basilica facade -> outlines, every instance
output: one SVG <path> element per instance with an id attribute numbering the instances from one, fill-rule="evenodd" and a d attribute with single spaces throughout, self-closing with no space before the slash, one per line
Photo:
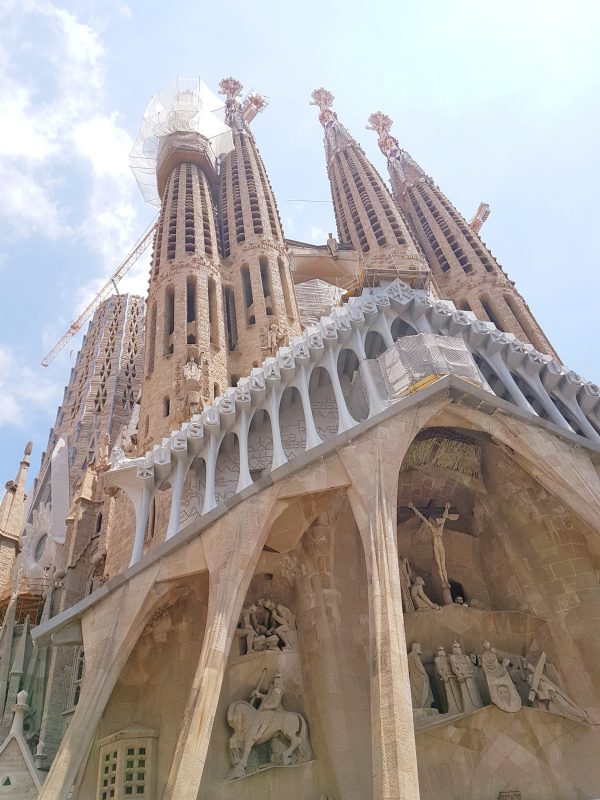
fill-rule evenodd
<path id="1" fill-rule="evenodd" d="M 320 245 L 285 239 L 274 194 L 250 124 L 266 102 L 229 77 L 219 84 L 220 98 L 199 82 L 155 97 L 146 112 L 133 169 L 150 176 L 159 206 L 147 299 L 118 295 L 98 309 L 69 380 L 39 473 L 25 501 L 30 445 L 0 507 L 0 714 L 0 796 L 46 800 L 213 800 L 499 800 L 591 800 L 600 796 L 600 389 L 565 367 L 515 286 L 480 237 L 481 215 L 468 223 L 391 133 L 391 119 L 379 111 L 367 118 L 389 170 L 387 183 L 334 112 L 332 93 L 322 88 L 311 94 L 322 130 L 337 231 Z"/>

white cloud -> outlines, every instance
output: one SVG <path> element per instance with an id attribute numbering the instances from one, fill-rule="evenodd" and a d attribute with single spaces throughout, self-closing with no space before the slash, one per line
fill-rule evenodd
<path id="1" fill-rule="evenodd" d="M 15 352 L 5 345 L 0 344 L 0 428 L 4 426 L 26 427 L 30 424 L 26 412 L 33 410 L 54 410 L 54 406 L 60 402 L 61 392 L 60 384 L 43 375 L 25 364 Z"/>
<path id="2" fill-rule="evenodd" d="M 98 32 L 69 12 L 46 0 L 26 0 L 22 6 L 10 3 L 10 14 L 0 11 L 0 25 L 10 19 L 10 33 L 0 39 L 0 180 L 3 187 L 3 200 L 0 213 L 8 233 L 18 237 L 34 233 L 51 238 L 76 233 L 101 256 L 106 273 L 111 272 L 137 237 L 137 217 L 134 199 L 136 188 L 129 169 L 128 154 L 132 143 L 128 134 L 120 125 L 116 114 L 105 109 L 104 86 L 105 49 Z M 26 41 L 27 51 L 34 49 L 43 66 L 37 69 L 33 81 L 27 79 L 27 69 L 12 61 L 7 44 L 23 38 L 32 23 L 44 32 L 39 45 Z M 57 189 L 74 186 L 73 203 L 59 202 Z M 78 203 L 83 181 L 86 203 Z M 23 58 L 23 52 L 18 52 L 16 62 Z"/>

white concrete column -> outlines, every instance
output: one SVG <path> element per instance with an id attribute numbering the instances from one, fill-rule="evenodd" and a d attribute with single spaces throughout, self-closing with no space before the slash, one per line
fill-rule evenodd
<path id="1" fill-rule="evenodd" d="M 169 775 L 161 800 L 197 800 L 231 644 L 247 590 L 268 533 L 267 522 L 273 503 L 273 494 L 265 492 L 248 509 L 247 505 L 230 510 L 226 522 L 219 521 L 204 533 L 203 543 L 209 566 L 210 584 L 208 615 L 200 656 L 182 720 L 180 733 Z"/>

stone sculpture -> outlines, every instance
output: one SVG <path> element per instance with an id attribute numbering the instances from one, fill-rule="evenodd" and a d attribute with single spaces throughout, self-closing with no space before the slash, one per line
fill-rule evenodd
<path id="1" fill-rule="evenodd" d="M 230 777 L 239 778 L 269 766 L 287 766 L 293 763 L 303 763 L 312 759 L 312 751 L 309 740 L 307 722 L 301 714 L 285 710 L 282 705 L 285 688 L 284 676 L 280 671 L 276 672 L 266 691 L 261 689 L 267 671 L 265 667 L 256 687 L 250 694 L 249 701 L 235 701 L 229 707 L 227 713 L 227 722 L 234 732 L 229 741 L 233 765 Z M 285 739 L 290 743 L 280 754 L 276 753 L 272 743 L 269 761 L 260 762 L 249 772 L 248 763 L 252 749 L 256 745 L 272 742 L 277 738 Z"/>
<path id="2" fill-rule="evenodd" d="M 276 605 L 272 604 L 270 608 L 271 614 L 271 621 L 276 623 L 276 627 L 272 628 L 283 644 L 283 651 L 295 650 L 297 647 L 297 634 L 295 618 L 290 609 L 280 603 Z"/>
<path id="3" fill-rule="evenodd" d="M 495 650 L 486 639 L 483 643 L 483 651 L 480 657 L 483 670 L 485 674 L 492 702 L 502 710 L 509 712 L 517 712 L 522 705 L 520 696 L 507 670 L 510 661 L 506 658 L 500 663 Z"/>
<path id="4" fill-rule="evenodd" d="M 589 715 L 574 703 L 544 672 L 546 664 L 546 655 L 543 651 L 536 665 L 528 663 L 527 667 L 528 671 L 527 682 L 530 688 L 528 701 L 536 708 L 540 708 L 576 721 L 590 723 Z"/>
<path id="5" fill-rule="evenodd" d="M 272 599 L 261 598 L 256 602 L 244 607 L 240 616 L 236 630 L 236 636 L 245 640 L 245 654 L 270 650 L 280 650 L 289 651 L 297 649 L 297 632 L 294 614 L 290 609 Z"/>
<path id="6" fill-rule="evenodd" d="M 265 356 L 274 356 L 278 353 L 279 348 L 287 344 L 287 333 L 274 322 L 267 326 L 263 326 L 260 333 L 261 347 L 262 351 Z"/>
<path id="7" fill-rule="evenodd" d="M 447 713 L 451 715 L 462 713 L 463 709 L 459 685 L 444 647 L 440 646 L 437 650 L 437 654 L 434 659 L 435 669 L 441 680 L 448 710 Z"/>
<path id="8" fill-rule="evenodd" d="M 452 670 L 458 681 L 461 693 L 463 712 L 470 713 L 482 707 L 483 704 L 475 676 L 474 666 L 469 656 L 463 653 L 461 645 L 458 641 L 454 641 L 452 647 L 452 653 L 449 658 Z"/>
<path id="9" fill-rule="evenodd" d="M 412 647 L 407 656 L 413 713 L 416 716 L 423 715 L 436 715 L 440 712 L 431 708 L 434 700 L 429 677 L 421 660 L 422 650 L 420 643 L 413 643 Z"/>
<path id="10" fill-rule="evenodd" d="M 438 517 L 429 519 L 422 514 L 411 502 L 409 506 L 413 513 L 426 524 L 430 531 L 432 536 L 432 546 L 434 559 L 442 588 L 443 597 L 446 604 L 452 604 L 453 602 L 450 590 L 450 584 L 446 569 L 445 554 L 445 550 L 443 542 L 443 532 L 447 519 L 454 521 L 459 518 L 459 514 L 450 514 L 450 504 L 446 503 L 442 517 Z"/>
<path id="11" fill-rule="evenodd" d="M 432 602 L 425 593 L 424 588 L 424 580 L 421 576 L 417 576 L 410 591 L 412 601 L 416 610 L 439 610 L 440 606 Z"/>

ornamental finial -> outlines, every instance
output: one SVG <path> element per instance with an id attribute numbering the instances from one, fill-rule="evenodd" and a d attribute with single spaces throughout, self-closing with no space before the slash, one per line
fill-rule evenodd
<path id="1" fill-rule="evenodd" d="M 390 134 L 390 130 L 393 123 L 392 119 L 381 112 L 377 112 L 369 116 L 368 121 L 367 130 L 372 130 L 378 133 L 378 144 L 381 151 L 388 159 L 400 156 L 400 148 L 397 140 Z"/>
<path id="2" fill-rule="evenodd" d="M 229 103 L 235 98 L 240 96 L 243 86 L 238 80 L 230 76 L 230 77 L 222 79 L 219 84 L 219 93 L 225 95 Z"/>
<path id="3" fill-rule="evenodd" d="M 312 99 L 310 105 L 318 106 L 320 111 L 319 120 L 324 127 L 337 119 L 337 115 L 331 109 L 334 98 L 333 94 L 324 88 L 322 86 L 321 88 L 314 90 L 311 95 Z"/>

